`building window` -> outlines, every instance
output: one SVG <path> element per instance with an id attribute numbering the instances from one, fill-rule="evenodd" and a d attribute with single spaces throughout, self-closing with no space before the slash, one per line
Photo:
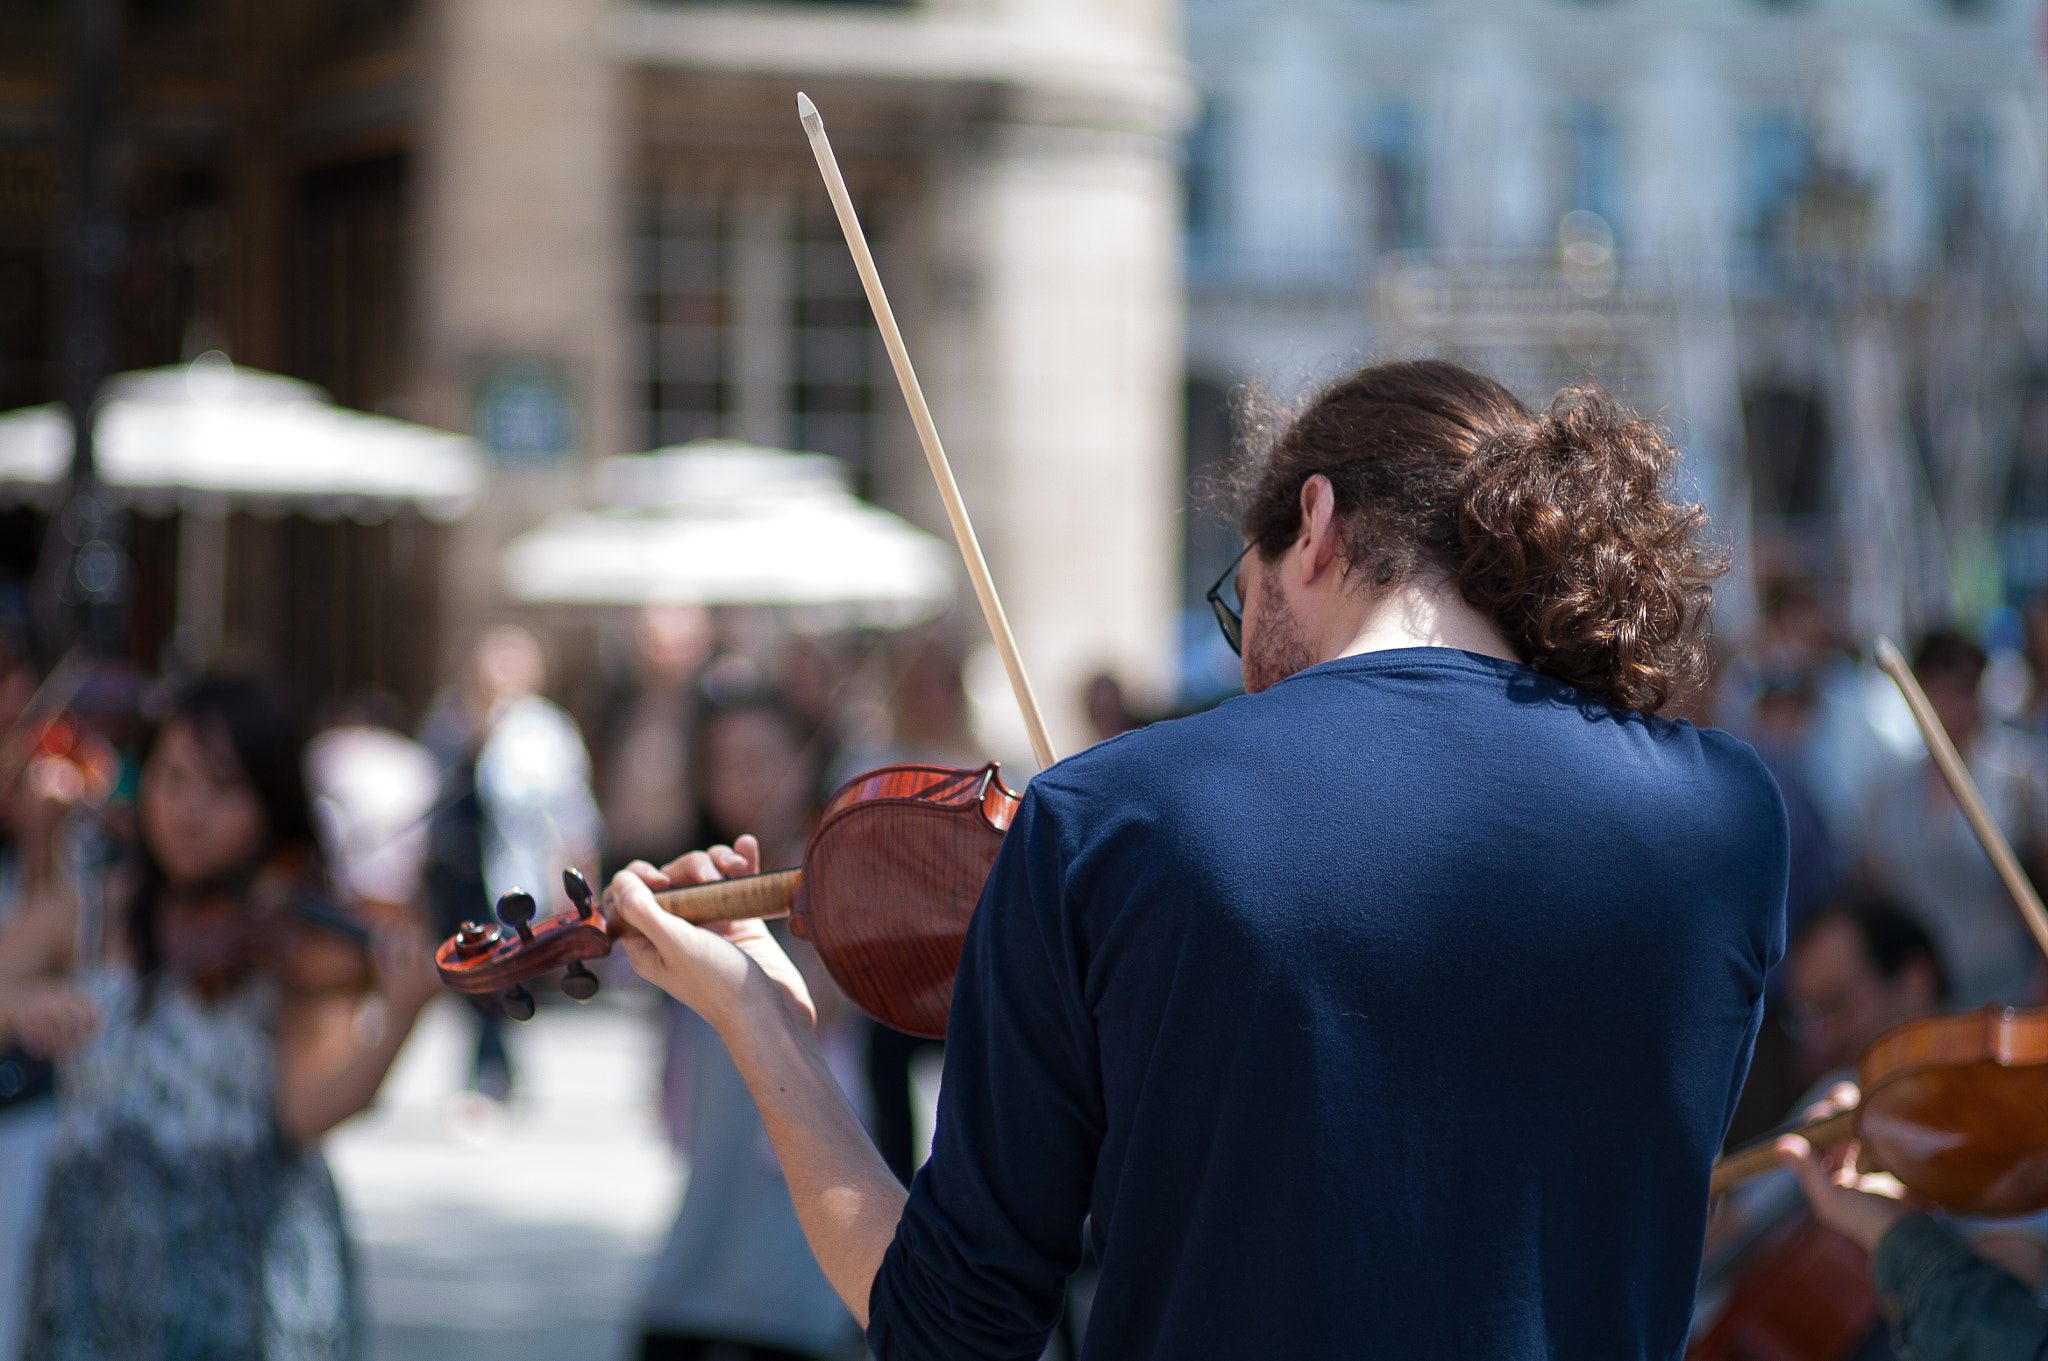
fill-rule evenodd
<path id="1" fill-rule="evenodd" d="M 1771 110 L 1752 115 L 1742 126 L 1738 167 L 1738 228 L 1743 246 L 1758 263 L 1775 263 L 1787 248 L 1798 203 L 1810 177 L 1812 154 L 1809 132 L 1795 111 Z"/>
<path id="2" fill-rule="evenodd" d="M 1599 215 L 1612 229 L 1619 229 L 1620 136 L 1616 120 L 1607 106 L 1583 102 L 1572 107 L 1566 119 L 1566 211 L 1581 210 Z"/>
<path id="3" fill-rule="evenodd" d="M 878 382 L 887 379 L 886 362 L 851 259 L 828 206 L 810 203 L 792 186 L 664 187 L 648 196 L 639 255 L 642 383 L 648 445 L 656 447 L 715 437 L 825 453 L 845 460 L 859 485 L 874 445 Z"/>
<path id="4" fill-rule="evenodd" d="M 1824 409 L 1809 393 L 1773 385 L 1749 394 L 1744 404 L 1744 432 L 1754 512 L 1763 517 L 1816 516 L 1827 508 L 1831 445 Z"/>
<path id="5" fill-rule="evenodd" d="M 1994 150 L 1992 131 L 1986 119 L 1976 111 L 1949 114 L 1938 122 L 1936 179 L 1942 254 L 1949 263 L 1960 263 L 1979 258 L 1990 222 L 1993 202 Z"/>
<path id="6" fill-rule="evenodd" d="M 1185 144 L 1185 182 L 1184 221 L 1190 262 L 1198 264 L 1212 260 L 1221 252 L 1226 235 L 1227 205 L 1223 164 L 1225 110 L 1213 95 L 1205 98 L 1198 121 L 1188 132 Z"/>
<path id="7" fill-rule="evenodd" d="M 1382 250 L 1419 248 L 1427 243 L 1425 160 L 1421 122 L 1412 105 L 1405 101 L 1387 101 L 1373 111 L 1367 129 L 1369 171 L 1372 188 L 1376 246 Z"/>

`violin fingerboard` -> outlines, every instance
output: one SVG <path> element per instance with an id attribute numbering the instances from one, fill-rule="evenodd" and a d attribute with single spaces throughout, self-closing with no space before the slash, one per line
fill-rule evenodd
<path id="1" fill-rule="evenodd" d="M 654 894 L 657 904 L 670 914 L 697 924 L 788 916 L 792 909 L 801 871 L 792 869 L 675 889 Z"/>

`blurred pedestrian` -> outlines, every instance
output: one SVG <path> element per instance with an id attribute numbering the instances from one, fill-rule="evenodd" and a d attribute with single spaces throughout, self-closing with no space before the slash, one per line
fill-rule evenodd
<path id="1" fill-rule="evenodd" d="M 600 783 L 607 874 L 635 858 L 663 864 L 684 849 L 699 822 L 691 776 L 693 758 L 690 744 L 696 721 L 696 677 L 709 655 L 714 637 L 708 612 L 694 604 L 644 607 L 635 622 L 634 661 L 628 686 L 607 708 Z"/>
<path id="2" fill-rule="evenodd" d="M 885 742 L 857 747 L 845 755 L 831 782 L 836 786 L 868 769 L 891 764 L 921 764 L 949 767 L 975 767 L 989 759 L 974 732 L 963 674 L 963 658 L 957 645 L 935 636 L 921 635 L 898 642 L 894 649 L 893 681 L 888 702 L 889 729 Z"/>
<path id="3" fill-rule="evenodd" d="M 1094 740 L 1103 741 L 1143 726 L 1143 722 L 1132 713 L 1122 683 L 1109 672 L 1100 672 L 1091 678 L 1084 689 L 1084 702 Z"/>
<path id="4" fill-rule="evenodd" d="M 439 772 L 431 752 L 405 734 L 397 701 L 375 690 L 357 696 L 331 714 L 307 746 L 306 778 L 319 840 L 336 890 L 360 902 L 410 910 L 421 903 L 422 875 L 428 848 L 428 824 L 439 788 Z"/>
<path id="5" fill-rule="evenodd" d="M 845 777 L 885 764 L 920 764 L 973 768 L 990 759 L 974 734 L 959 649 L 942 639 L 922 636 L 900 649 L 896 683 L 891 696 L 892 735 L 886 747 L 858 752 L 844 764 Z M 866 1068 L 873 1140 L 884 1161 L 901 1182 L 908 1186 L 922 1158 L 917 1132 L 923 1099 L 913 1081 L 913 1070 L 922 1063 L 935 1064 L 943 1058 L 944 1042 L 910 1035 L 873 1020 L 867 1021 Z"/>
<path id="6" fill-rule="evenodd" d="M 65 1055 L 61 1115 L 30 1294 L 26 1357 L 107 1361 L 166 1356 L 352 1358 L 360 1341 L 349 1246 L 333 1184 L 317 1147 L 323 1133 L 369 1104 L 420 1010 L 439 989 L 425 936 L 397 928 L 380 932 L 367 960 L 354 942 L 319 925 L 321 884 L 302 774 L 303 748 L 280 700 L 245 680 L 203 680 L 178 703 L 149 746 L 139 783 L 139 875 L 94 958 L 80 962 L 76 982 L 45 991 L 15 1023 Z"/>
<path id="7" fill-rule="evenodd" d="M 653 1268 L 643 1308 L 642 1361 L 773 1361 L 841 1356 L 858 1340 L 854 1323 L 813 1260 L 753 1098 L 714 1032 L 699 1018 L 664 994 L 661 1007 L 667 1038 L 663 1104 L 665 1123 L 691 1170 L 689 1185 L 668 1241 Z M 815 804 L 818 765 L 801 721 L 770 699 L 743 698 L 710 710 L 699 732 L 703 824 L 697 844 L 732 844 L 749 832 L 757 839 L 764 869 L 799 865 Z M 782 935 L 819 1004 L 819 1030 L 827 1046 L 852 1013 L 806 947 Z"/>
<path id="8" fill-rule="evenodd" d="M 2034 998 L 2040 961 L 2023 921 L 1931 758 L 1924 758 L 1880 786 L 1871 803 L 1861 858 L 1868 872 L 1912 911 L 1940 947 L 1957 1005 L 1970 1008 L 1995 1000 L 2021 1006 Z M 1987 661 L 1983 650 L 1959 633 L 1937 632 L 1925 638 L 1914 657 L 1914 672 L 1950 738 L 1962 756 L 1995 821 L 2038 879 L 2048 860 L 2048 743 L 2010 726 L 1983 722 L 1977 690 Z"/>
<path id="9" fill-rule="evenodd" d="M 525 628 L 502 624 L 486 631 L 475 644 L 462 682 L 437 695 L 422 726 L 420 741 L 434 754 L 441 771 L 440 793 L 430 825 L 426 887 L 436 933 L 445 939 L 465 921 L 492 922 L 497 898 L 517 887 L 532 895 L 544 914 L 569 907 L 559 876 L 569 865 L 596 874 L 600 820 L 591 790 L 589 757 L 573 719 L 542 696 L 547 666 L 539 643 Z M 471 1085 L 483 1096 L 502 1103 L 513 1094 L 516 1073 L 503 1035 L 503 1008 L 493 996 L 464 994 L 479 1024 Z"/>

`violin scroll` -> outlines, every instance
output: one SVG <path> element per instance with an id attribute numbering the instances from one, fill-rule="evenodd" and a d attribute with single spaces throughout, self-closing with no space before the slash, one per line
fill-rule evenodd
<path id="1" fill-rule="evenodd" d="M 496 911 L 509 932 L 495 924 L 467 922 L 436 950 L 436 966 L 444 983 L 453 990 L 470 993 L 498 993 L 508 1014 L 516 1020 L 529 1020 L 536 1012 L 536 1000 L 523 985 L 528 979 L 562 968 L 561 991 L 581 1003 L 599 992 L 599 980 L 583 962 L 610 954 L 613 935 L 595 909 L 591 887 L 573 867 L 563 873 L 564 887 L 577 911 L 535 921 L 537 906 L 532 895 L 517 887 L 500 897 Z"/>

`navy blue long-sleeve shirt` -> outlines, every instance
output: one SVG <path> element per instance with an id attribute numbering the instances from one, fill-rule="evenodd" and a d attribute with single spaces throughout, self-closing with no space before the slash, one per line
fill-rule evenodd
<path id="1" fill-rule="evenodd" d="M 1032 781 L 972 919 L 955 987 L 935 1141 L 871 1291 L 869 1340 L 878 1358 L 1036 1357 L 1056 1317 L 1087 1215 L 1102 1268 L 1083 1350 L 1092 1357 L 1666 1358 L 1682 1353 L 1701 1251 L 1708 1169 L 1746 1073 L 1768 968 L 1782 951 L 1787 822 L 1775 784 L 1748 747 L 1723 733 L 1611 710 L 1523 666 L 1448 649 L 1407 649 L 1336 659 L 1209 713 L 1128 734 L 1061 763 Z"/>

